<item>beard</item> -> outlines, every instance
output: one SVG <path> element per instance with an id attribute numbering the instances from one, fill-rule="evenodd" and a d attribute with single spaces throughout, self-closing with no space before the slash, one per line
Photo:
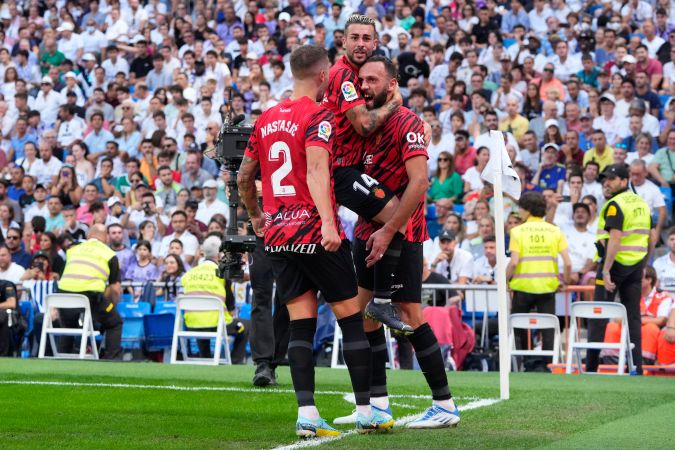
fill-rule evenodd
<path id="1" fill-rule="evenodd" d="M 381 107 L 387 102 L 387 98 L 388 94 L 386 90 L 384 90 L 378 94 L 374 94 L 370 100 L 366 102 L 369 107 L 366 109 L 376 109 Z"/>

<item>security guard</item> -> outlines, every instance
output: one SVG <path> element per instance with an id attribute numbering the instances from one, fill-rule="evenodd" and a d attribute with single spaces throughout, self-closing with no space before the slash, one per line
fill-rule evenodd
<path id="1" fill-rule="evenodd" d="M 185 294 L 197 294 L 218 297 L 225 305 L 224 318 L 228 335 L 234 335 L 234 346 L 231 356 L 233 364 L 245 364 L 246 355 L 245 350 L 250 325 L 247 321 L 240 319 L 234 320 L 235 302 L 231 282 L 217 276 L 216 272 L 221 240 L 218 236 L 212 235 L 205 239 L 202 248 L 205 260 L 184 274 L 181 280 Z M 199 331 L 216 331 L 219 318 L 217 311 L 189 311 L 184 314 L 185 324 L 188 330 Z M 203 358 L 211 358 L 210 339 L 198 339 L 199 355 Z"/>
<path id="2" fill-rule="evenodd" d="M 528 313 L 534 308 L 540 313 L 555 314 L 555 293 L 559 287 L 558 254 L 562 256 L 564 267 L 564 284 L 570 283 L 571 261 L 566 240 L 559 227 L 546 222 L 542 219 L 546 213 L 546 201 L 540 192 L 525 192 L 518 202 L 521 217 L 527 221 L 511 229 L 509 249 L 512 255 L 506 271 L 506 276 L 513 294 L 511 313 Z M 553 349 L 553 330 L 543 332 L 543 349 Z M 517 348 L 522 348 L 527 338 L 527 330 L 519 330 L 515 335 Z"/>
<path id="3" fill-rule="evenodd" d="M 10 353 L 11 332 L 10 321 L 11 323 L 10 317 L 17 308 L 18 307 L 16 286 L 10 281 L 4 280 L 0 280 L 0 356 L 8 356 Z M 6 255 L 10 255 L 8 251 Z M 2 247 L 5 244 L 0 244 Z"/>
<path id="4" fill-rule="evenodd" d="M 594 300 L 599 301 L 613 301 L 618 291 L 621 301 L 627 310 L 630 339 L 635 346 L 633 350 L 633 358 L 638 374 L 642 373 L 640 300 L 641 296 L 641 283 L 645 258 L 648 252 L 651 223 L 650 209 L 642 198 L 628 189 L 629 174 L 627 167 L 623 164 L 608 165 L 599 177 L 603 187 L 603 194 L 608 200 L 600 211 L 596 239 L 596 245 L 601 262 L 597 273 Z M 606 324 L 605 320 L 594 320 L 589 322 L 589 341 L 602 341 Z M 592 372 L 598 371 L 599 350 L 589 350 L 587 355 L 586 370 Z"/>
<path id="5" fill-rule="evenodd" d="M 114 251 L 107 246 L 108 235 L 104 225 L 98 224 L 90 228 L 85 242 L 71 247 L 68 251 L 66 257 L 66 264 L 61 279 L 58 284 L 58 292 L 84 294 L 89 300 L 93 319 L 105 333 L 105 351 L 101 356 L 106 359 L 119 359 L 121 355 L 122 320 L 115 307 L 121 293 L 121 282 L 119 262 Z M 60 314 L 62 326 L 68 328 L 77 328 L 81 311 L 74 309 L 61 309 Z M 60 340 L 61 352 L 72 352 L 73 342 L 73 337 L 63 336 Z"/>

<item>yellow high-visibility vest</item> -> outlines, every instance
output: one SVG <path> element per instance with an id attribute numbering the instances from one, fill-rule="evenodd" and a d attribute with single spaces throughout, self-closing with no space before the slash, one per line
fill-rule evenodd
<path id="1" fill-rule="evenodd" d="M 519 261 L 509 285 L 512 290 L 536 294 L 550 293 L 555 292 L 559 285 L 558 274 L 558 254 L 567 248 L 567 243 L 565 237 L 557 226 L 547 223 L 541 218 L 530 216 L 526 222 L 512 229 L 510 234 L 511 240 L 510 249 L 517 252 L 519 256 Z"/>
<path id="2" fill-rule="evenodd" d="M 104 292 L 110 274 L 109 265 L 109 261 L 117 254 L 102 242 L 96 239 L 90 239 L 80 244 L 75 245 L 67 251 L 64 272 L 58 284 L 60 289 L 72 292 Z"/>
<path id="3" fill-rule="evenodd" d="M 225 280 L 217 276 L 216 272 L 217 266 L 213 261 L 206 261 L 202 263 L 186 272 L 181 279 L 185 294 L 202 295 L 217 297 L 225 304 L 226 297 Z M 212 328 L 217 327 L 218 321 L 218 311 L 186 311 L 184 315 L 185 325 L 191 328 Z M 224 319 L 226 324 L 231 323 L 233 319 L 225 307 L 224 312 Z"/>
<path id="4" fill-rule="evenodd" d="M 641 197 L 631 191 L 625 191 L 608 200 L 603 206 L 599 215 L 596 242 L 609 239 L 609 233 L 605 228 L 605 213 L 612 214 L 612 210 L 607 208 L 611 202 L 615 202 L 623 214 L 622 234 L 619 249 L 615 258 L 618 263 L 628 266 L 636 264 L 642 260 L 648 252 L 651 219 L 649 207 Z"/>

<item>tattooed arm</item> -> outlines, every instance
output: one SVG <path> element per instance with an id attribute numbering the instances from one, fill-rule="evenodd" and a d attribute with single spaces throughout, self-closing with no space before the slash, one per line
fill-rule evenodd
<path id="1" fill-rule="evenodd" d="M 259 169 L 259 161 L 249 156 L 244 156 L 239 169 L 237 180 L 240 198 L 246 209 L 249 215 L 254 231 L 258 236 L 262 236 L 262 231 L 260 228 L 262 213 L 257 201 L 257 191 L 255 182 L 255 178 Z"/>
<path id="2" fill-rule="evenodd" d="M 356 106 L 346 111 L 346 116 L 350 121 L 356 132 L 362 136 L 368 136 L 386 122 L 386 121 L 402 104 L 402 98 L 399 89 L 397 88 L 392 98 L 387 101 L 383 106 L 369 111 L 364 104 Z"/>

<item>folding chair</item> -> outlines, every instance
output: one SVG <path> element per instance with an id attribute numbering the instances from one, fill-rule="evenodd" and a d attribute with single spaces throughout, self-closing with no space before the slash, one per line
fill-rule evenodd
<path id="1" fill-rule="evenodd" d="M 511 352 L 513 363 L 512 365 L 515 370 L 518 366 L 515 359 L 516 356 L 551 356 L 553 364 L 557 364 L 561 355 L 560 350 L 561 333 L 558 319 L 555 315 L 536 313 L 521 313 L 519 314 L 511 314 L 509 317 L 509 327 L 508 329 Z M 545 350 L 527 349 L 517 350 L 515 340 L 515 329 L 539 329 L 554 329 L 554 341 L 552 350 Z"/>
<path id="2" fill-rule="evenodd" d="M 99 356 L 96 344 L 96 338 L 100 333 L 94 329 L 89 301 L 86 296 L 79 294 L 49 294 L 45 300 L 44 315 L 38 358 L 43 358 L 66 359 L 91 359 L 98 360 Z M 84 315 L 82 328 L 53 328 L 51 308 L 66 309 L 84 309 Z M 55 335 L 80 337 L 80 350 L 78 354 L 70 353 L 63 353 L 59 352 L 54 337 Z M 50 345 L 52 349 L 53 357 L 46 357 L 45 355 L 47 336 L 49 336 Z M 91 347 L 92 354 L 86 354 L 88 340 Z"/>
<path id="3" fill-rule="evenodd" d="M 120 302 L 117 306 L 118 311 L 123 320 L 122 338 L 121 343 L 123 349 L 128 350 L 141 349 L 144 339 L 144 327 L 143 316 L 151 313 L 151 305 L 146 302 Z"/>
<path id="4" fill-rule="evenodd" d="M 481 330 L 481 340 L 480 346 L 484 348 L 488 337 L 488 319 L 497 317 L 498 305 L 498 296 L 496 290 L 492 291 L 487 290 L 479 291 L 466 289 L 464 301 L 462 304 L 462 319 L 469 322 L 476 332 L 476 319 L 482 319 Z"/>
<path id="5" fill-rule="evenodd" d="M 191 364 L 208 365 L 231 364 L 229 344 L 224 317 L 223 301 L 215 297 L 196 295 L 181 295 L 176 300 L 176 313 L 171 351 L 171 364 Z M 216 331 L 192 331 L 184 330 L 184 311 L 195 312 L 218 311 L 219 318 Z M 189 345 L 189 338 L 210 339 L 215 338 L 214 358 L 189 357 L 188 353 Z M 177 355 L 179 344 L 183 358 L 182 362 L 177 360 Z M 221 350 L 223 349 L 224 357 L 221 362 Z"/>
<path id="6" fill-rule="evenodd" d="M 570 318 L 571 324 L 568 337 L 569 345 L 566 361 L 566 373 L 569 374 L 573 373 L 572 361 L 574 354 L 576 357 L 577 365 L 579 369 L 579 373 L 584 373 L 581 361 L 581 349 L 587 349 L 601 350 L 604 349 L 614 349 L 619 351 L 619 358 L 617 370 L 617 375 L 624 374 L 624 365 L 628 362 L 629 373 L 635 372 L 636 368 L 634 364 L 632 356 L 626 309 L 623 304 L 614 302 L 597 302 L 577 302 L 572 304 Z M 578 340 L 578 334 L 577 319 L 583 318 L 591 320 L 596 319 L 609 319 L 620 318 L 622 327 L 620 342 L 616 343 L 594 342 L 582 342 Z"/>
<path id="7" fill-rule="evenodd" d="M 344 358 L 342 358 L 342 362 L 340 362 L 340 356 L 342 352 L 342 344 L 343 340 L 340 326 L 336 322 L 335 327 L 333 345 L 333 349 L 331 359 L 331 368 L 347 368 L 347 366 L 344 362 Z M 400 368 L 395 363 L 394 354 L 394 345 L 395 340 L 391 335 L 389 328 L 385 326 L 384 328 L 385 332 L 385 338 L 388 356 L 388 360 L 387 367 L 393 370 Z"/>

